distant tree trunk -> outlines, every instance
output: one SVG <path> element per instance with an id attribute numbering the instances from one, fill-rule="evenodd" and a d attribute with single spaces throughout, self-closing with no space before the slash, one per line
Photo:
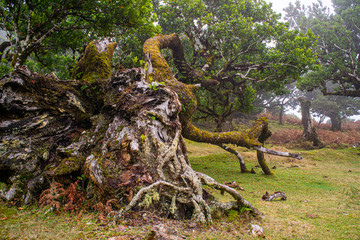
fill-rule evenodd
<path id="1" fill-rule="evenodd" d="M 304 130 L 302 135 L 304 140 L 309 141 L 313 143 L 313 146 L 319 147 L 322 145 L 315 128 L 314 129 L 310 113 L 311 102 L 302 98 L 299 98 L 300 104 L 301 106 L 302 122 Z"/>
<path id="2" fill-rule="evenodd" d="M 222 127 L 224 122 L 224 118 L 221 116 L 219 116 L 216 120 L 216 125 L 215 132 L 222 132 Z"/>
<path id="3" fill-rule="evenodd" d="M 331 130 L 334 131 L 340 131 L 342 130 L 341 127 L 342 122 L 341 119 L 340 115 L 338 113 L 334 113 L 334 114 L 329 115 L 331 122 Z"/>
<path id="4" fill-rule="evenodd" d="M 284 110 L 284 106 L 282 103 L 280 106 L 279 120 L 279 124 L 282 125 L 283 125 L 283 118 Z"/>

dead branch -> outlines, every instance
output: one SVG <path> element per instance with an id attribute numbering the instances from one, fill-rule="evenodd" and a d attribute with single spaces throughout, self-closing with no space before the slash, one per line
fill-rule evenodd
<path id="1" fill-rule="evenodd" d="M 288 157 L 295 158 L 299 160 L 302 160 L 302 156 L 301 158 L 300 153 L 296 154 L 291 153 L 289 152 L 285 152 L 277 151 L 265 148 L 266 147 L 259 146 L 255 146 L 254 149 L 261 152 L 273 155 L 279 155 L 277 156 Z"/>
<path id="2" fill-rule="evenodd" d="M 267 191 L 265 194 L 264 196 L 263 194 L 262 200 L 265 201 L 271 201 L 275 199 L 276 198 L 281 198 L 281 200 L 286 200 L 287 198 L 284 192 L 278 191 L 276 192 L 275 193 L 270 195 Z"/>

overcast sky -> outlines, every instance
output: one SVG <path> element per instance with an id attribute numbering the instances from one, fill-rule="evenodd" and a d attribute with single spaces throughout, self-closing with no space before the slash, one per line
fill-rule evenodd
<path id="1" fill-rule="evenodd" d="M 276 12 L 281 13 L 282 13 L 282 17 L 284 17 L 284 11 L 283 13 L 282 9 L 288 6 L 290 2 L 295 3 L 296 0 L 266 0 L 264 1 L 272 3 L 272 7 Z M 306 6 L 310 5 L 314 2 L 315 3 L 318 1 L 316 0 L 300 0 L 302 4 Z M 332 8 L 332 4 L 331 0 L 322 0 L 322 2 L 326 7 L 327 5 L 330 9 Z"/>

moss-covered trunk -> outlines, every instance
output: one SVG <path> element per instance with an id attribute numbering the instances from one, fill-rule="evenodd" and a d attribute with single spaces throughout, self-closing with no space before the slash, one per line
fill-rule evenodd
<path id="1" fill-rule="evenodd" d="M 188 112 L 182 112 L 183 108 L 192 109 L 197 104 L 190 101 L 184 101 L 191 92 L 191 87 L 163 85 L 154 85 L 155 79 L 168 81 L 168 70 L 160 71 L 149 80 L 150 73 L 141 68 L 122 70 L 108 75 L 110 55 L 104 56 L 104 52 L 109 53 L 114 49 L 105 43 L 105 47 L 99 48 L 88 46 L 87 50 L 96 52 L 85 54 L 85 59 L 80 61 L 76 75 L 80 80 L 61 81 L 53 75 L 45 76 L 31 72 L 25 67 L 20 67 L 9 77 L 2 78 L 0 84 L 0 165 L 1 197 L 7 200 L 22 199 L 27 203 L 37 200 L 40 193 L 54 181 L 69 184 L 84 174 L 89 180 L 87 187 L 88 196 L 102 202 L 111 199 L 118 199 L 124 211 L 133 210 L 155 206 L 159 213 L 176 218 L 192 218 L 198 221 L 211 221 L 211 212 L 219 210 L 240 209 L 243 205 L 257 212 L 257 210 L 233 189 L 218 183 L 213 179 L 192 169 L 189 163 L 182 135 L 182 121 Z M 231 193 L 235 201 L 226 204 L 220 203 L 203 192 L 203 184 Z M 101 66 L 101 70 L 91 64 Z"/>
<path id="2" fill-rule="evenodd" d="M 18 67 L 10 77 L 5 77 L 0 80 L 0 176 L 1 185 L 0 196 L 6 200 L 23 199 L 26 204 L 37 199 L 40 193 L 53 181 L 69 184 L 84 176 L 90 180 L 87 186 L 88 197 L 102 203 L 110 199 L 118 199 L 121 209 L 116 216 L 120 216 L 126 211 L 152 207 L 160 214 L 177 218 L 192 218 L 197 221 L 211 221 L 212 211 L 224 211 L 246 207 L 257 213 L 256 209 L 235 190 L 217 182 L 209 176 L 194 171 L 190 166 L 183 137 L 198 141 L 219 144 L 230 143 L 263 151 L 262 145 L 270 135 L 266 118 L 259 119 L 247 133 L 236 132 L 218 133 L 205 132 L 194 127 L 190 119 L 197 105 L 193 90 L 195 86 L 183 84 L 176 79 L 161 53 L 160 49 L 169 48 L 173 50 L 176 64 L 189 70 L 189 75 L 194 76 L 202 84 L 212 84 L 211 80 L 203 79 L 199 72 L 188 69 L 189 65 L 179 64 L 184 61 L 182 47 L 177 34 L 167 35 L 159 35 L 146 41 L 144 45 L 144 52 L 146 63 L 145 68 L 126 69 L 111 73 L 111 58 L 116 45 L 107 40 L 92 42 L 86 49 L 84 57 L 79 61 L 74 75 L 78 80 L 61 81 L 51 74 L 46 76 L 31 72 L 25 67 Z M 227 192 L 234 198 L 233 202 L 219 203 L 202 189 L 204 185 Z"/>

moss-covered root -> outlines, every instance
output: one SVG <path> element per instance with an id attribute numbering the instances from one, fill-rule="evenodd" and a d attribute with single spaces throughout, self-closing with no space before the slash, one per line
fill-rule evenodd
<path id="1" fill-rule="evenodd" d="M 265 160 L 264 153 L 260 151 L 257 151 L 257 156 L 259 164 L 261 167 L 263 171 L 266 175 L 274 175 L 274 172 L 271 171 Z"/>
<path id="2" fill-rule="evenodd" d="M 139 205 L 146 193 L 154 189 L 165 186 L 173 190 L 178 194 L 182 194 L 186 196 L 186 201 L 183 200 L 179 201 L 183 204 L 192 204 L 194 209 L 193 220 L 203 223 L 212 222 L 210 207 L 208 205 L 201 195 L 195 193 L 193 188 L 189 187 L 179 187 L 172 183 L 162 180 L 160 180 L 150 185 L 142 188 L 141 188 L 126 207 L 115 213 L 114 225 L 118 219 L 123 216 L 123 214 L 129 211 L 136 206 Z M 176 195 L 173 196 L 173 201 L 176 201 Z"/>
<path id="3" fill-rule="evenodd" d="M 97 80 L 101 80 L 109 78 L 111 75 L 111 63 L 113 54 L 117 44 L 106 39 L 101 41 L 93 41 L 86 47 L 84 55 L 79 61 L 73 73 L 73 78 L 80 79 L 87 83 L 93 83 Z"/>

